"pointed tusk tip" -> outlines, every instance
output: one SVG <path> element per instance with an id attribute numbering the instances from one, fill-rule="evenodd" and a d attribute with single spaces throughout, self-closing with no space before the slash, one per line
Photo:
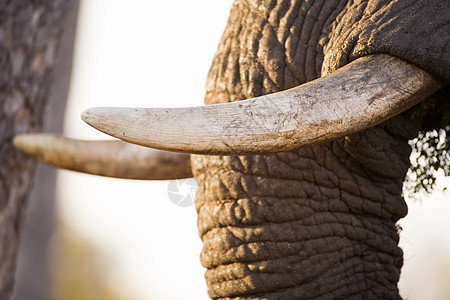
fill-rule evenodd
<path id="1" fill-rule="evenodd" d="M 109 119 L 104 115 L 104 109 L 100 107 L 95 107 L 97 108 L 90 108 L 83 111 L 80 117 L 84 122 L 93 127 L 96 129 L 101 131 L 100 127 L 99 129 L 100 124 L 102 124 L 105 119 Z"/>
<path id="2" fill-rule="evenodd" d="M 35 152 L 39 147 L 48 143 L 51 137 L 52 136 L 38 133 L 23 133 L 15 136 L 12 141 L 14 147 L 20 151 L 26 154 L 31 154 Z"/>
<path id="3" fill-rule="evenodd" d="M 20 134 L 16 136 L 15 136 L 12 141 L 13 145 L 16 149 L 21 150 L 22 147 L 25 139 L 26 142 L 26 137 L 24 137 L 24 134 Z"/>
<path id="4" fill-rule="evenodd" d="M 115 108 L 105 107 L 96 107 L 92 108 L 89 108 L 82 112 L 80 118 L 85 122 L 90 125 L 94 127 L 99 124 L 103 123 L 103 121 L 114 118 L 114 116 L 113 112 L 115 112 Z"/>
<path id="5" fill-rule="evenodd" d="M 23 133 L 15 136 L 12 141 L 14 146 L 15 147 L 20 150 L 20 149 L 25 147 L 25 145 L 29 144 L 32 140 L 32 134 L 24 133 Z"/>
<path id="6" fill-rule="evenodd" d="M 91 119 L 92 113 L 94 109 L 93 108 L 89 108 L 89 109 L 84 110 L 81 114 L 80 116 L 83 121 L 89 124 L 89 120 Z"/>

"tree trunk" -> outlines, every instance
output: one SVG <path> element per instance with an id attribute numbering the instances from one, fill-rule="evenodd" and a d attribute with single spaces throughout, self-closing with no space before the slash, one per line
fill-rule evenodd
<path id="1" fill-rule="evenodd" d="M 9 299 L 13 291 L 14 285 L 14 275 L 18 245 L 25 207 L 29 196 L 33 180 L 35 163 L 14 149 L 12 145 L 12 140 L 15 135 L 24 132 L 34 132 L 40 130 L 46 113 L 46 108 L 51 84 L 52 74 L 66 13 L 74 1 L 36 1 L 16 0 L 3 3 L 0 8 L 0 164 L 0 245 L 0 299 Z"/>
<path id="2" fill-rule="evenodd" d="M 24 226 L 22 230 L 17 264 L 15 293 L 13 300 L 47 300 L 51 298 L 51 258 L 50 243 L 54 232 L 55 220 L 55 195 L 56 169 L 43 164 L 38 164 L 28 206 L 26 210 Z M 67 15 L 54 69 L 54 77 L 49 99 L 47 117 L 44 121 L 43 132 L 62 133 L 64 117 L 71 75 L 78 6 L 78 0 L 74 0 L 74 7 Z"/>

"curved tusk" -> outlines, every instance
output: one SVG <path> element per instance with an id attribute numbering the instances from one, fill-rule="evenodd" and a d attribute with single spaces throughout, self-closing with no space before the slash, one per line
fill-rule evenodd
<path id="1" fill-rule="evenodd" d="M 157 149 L 199 154 L 232 155 L 258 154 L 291 150 L 301 147 L 316 144 L 341 137 L 371 127 L 408 109 L 439 89 L 440 83 L 427 72 L 392 56 L 381 54 L 360 58 L 333 73 L 289 90 L 252 99 L 230 103 L 188 108 L 146 109 L 130 108 L 94 108 L 86 110 L 82 115 L 83 120 L 100 131 L 129 142 Z"/>
<path id="2" fill-rule="evenodd" d="M 116 140 L 106 141 L 86 141 L 71 139 L 55 135 L 47 134 L 20 134 L 14 138 L 13 142 L 15 147 L 24 153 L 46 163 L 66 169 L 97 175 L 130 179 L 164 180 L 171 179 L 178 179 L 192 177 L 190 162 L 190 156 L 187 154 L 176 153 L 156 150 L 142 147 Z"/>

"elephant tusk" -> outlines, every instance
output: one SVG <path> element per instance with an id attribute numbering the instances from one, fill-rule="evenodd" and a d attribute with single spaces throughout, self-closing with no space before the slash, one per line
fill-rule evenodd
<path id="1" fill-rule="evenodd" d="M 305 146 L 312 145 L 345 136 L 373 126 L 398 114 L 413 106 L 440 88 L 441 83 L 425 71 L 394 57 L 381 54 L 360 58 L 333 73 L 302 85 L 285 91 L 238 102 L 186 108 L 147 109 L 131 108 L 90 108 L 81 115 L 84 121 L 101 131 L 125 141 L 157 149 L 198 154 L 229 155 L 259 154 L 291 150 Z"/>
<path id="2" fill-rule="evenodd" d="M 187 154 L 168 152 L 151 149 L 134 145 L 117 140 L 103 141 L 87 141 L 77 140 L 55 135 L 47 134 L 20 134 L 14 138 L 13 142 L 15 147 L 24 153 L 46 163 L 62 168 L 91 174 L 118 178 L 156 180 L 178 179 L 192 177 L 190 162 L 190 156 Z"/>

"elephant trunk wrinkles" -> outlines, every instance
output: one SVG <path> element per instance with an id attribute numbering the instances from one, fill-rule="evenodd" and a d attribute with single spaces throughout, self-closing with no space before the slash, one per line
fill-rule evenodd
<path id="1" fill-rule="evenodd" d="M 397 247 L 398 239 L 395 222 L 406 214 L 406 207 L 401 197 L 401 181 L 408 167 L 408 161 L 399 157 L 408 152 L 407 140 L 394 140 L 381 128 L 374 128 L 367 132 L 322 145 L 298 151 L 261 156 L 231 157 L 193 157 L 193 164 L 201 189 L 197 196 L 198 223 L 200 235 L 204 243 L 201 259 L 203 266 L 207 268 L 206 277 L 211 298 L 232 297 L 267 298 L 271 299 L 336 298 L 360 295 L 364 298 L 393 299 L 398 298 L 397 283 L 402 262 L 402 251 Z M 391 162 L 390 168 L 364 168 L 366 158 L 362 156 L 374 151 L 375 146 L 384 148 L 379 158 L 380 163 Z M 396 179 L 394 184 L 384 179 L 383 175 Z M 379 146 L 380 136 L 388 140 Z"/>
<path id="2" fill-rule="evenodd" d="M 196 202 L 199 232 L 204 245 L 201 257 L 202 264 L 207 268 L 206 276 L 210 298 L 317 299 L 400 299 L 397 287 L 402 260 L 395 223 L 400 218 L 406 215 L 407 209 L 402 197 L 402 182 L 408 168 L 410 150 L 408 139 L 414 137 L 419 129 L 419 121 L 401 115 L 371 129 L 340 139 L 313 147 L 270 155 L 230 157 L 221 157 L 192 155 L 191 160 L 193 172 L 199 184 Z M 381 9 L 376 1 L 276 1 L 236 0 L 233 6 L 228 24 L 218 48 L 207 81 L 205 102 L 209 104 L 235 101 L 280 91 L 314 79 L 337 68 L 364 54 L 377 53 L 373 45 L 363 50 L 361 41 L 346 41 L 344 37 L 352 37 L 352 25 L 375 21 L 364 15 L 367 11 L 382 21 L 391 10 Z M 331 45 L 349 45 L 339 48 L 352 53 L 338 53 Z M 359 47 L 350 48 L 352 42 Z"/>

